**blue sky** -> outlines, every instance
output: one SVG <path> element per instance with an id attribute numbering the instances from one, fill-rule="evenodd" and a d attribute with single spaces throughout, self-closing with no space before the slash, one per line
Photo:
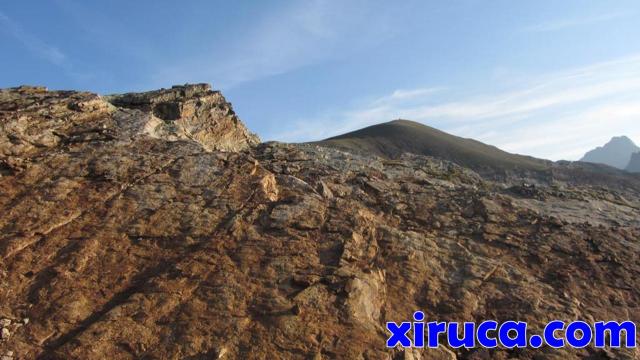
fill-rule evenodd
<path id="1" fill-rule="evenodd" d="M 151 89 L 189 82 L 208 82 L 221 89 L 245 123 L 264 140 L 299 141 L 315 140 L 400 117 L 415 120 L 457 135 L 474 138 L 510 151 L 551 159 L 578 159 L 584 152 L 607 141 L 613 136 L 625 134 L 640 144 L 640 2 L 636 0 L 600 1 L 585 0 L 487 1 L 438 1 L 318 0 L 296 1 L 110 1 L 92 2 L 76 0 L 24 1 L 0 3 L 0 41 L 2 45 L 0 87 L 39 83 L 53 89 L 83 89 L 103 94 Z"/>

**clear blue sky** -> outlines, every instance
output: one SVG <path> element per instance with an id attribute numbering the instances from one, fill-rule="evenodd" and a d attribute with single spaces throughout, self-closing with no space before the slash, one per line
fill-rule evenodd
<path id="1" fill-rule="evenodd" d="M 0 3 L 0 88 L 25 84 L 41 84 L 53 89 L 85 89 L 103 94 L 159 88 L 187 82 L 207 82 L 222 90 L 246 124 L 264 140 L 301 141 L 318 139 L 396 118 L 412 119 L 461 136 L 475 138 L 513 152 L 553 159 L 578 159 L 586 150 L 605 143 L 612 136 L 625 134 L 640 142 L 640 2 L 636 0 L 427 1 L 325 0 L 291 1 L 137 1 L 25 0 Z"/>

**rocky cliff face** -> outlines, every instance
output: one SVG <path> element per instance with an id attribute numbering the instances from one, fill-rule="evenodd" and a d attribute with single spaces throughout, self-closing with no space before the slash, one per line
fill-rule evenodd
<path id="1" fill-rule="evenodd" d="M 39 88 L 9 89 L 0 93 L 0 325 L 3 329 L 0 351 L 17 359 L 172 358 L 179 359 L 518 359 L 639 358 L 638 350 L 562 349 L 386 350 L 385 321 L 406 321 L 416 309 L 423 310 L 431 321 L 522 320 L 535 332 L 548 320 L 640 320 L 639 201 L 632 193 L 558 183 L 544 187 L 528 185 L 509 186 L 485 180 L 472 171 L 439 159 L 407 154 L 395 160 L 361 156 L 314 145 L 260 144 L 246 131 L 219 94 L 199 85 L 154 92 L 107 97 L 75 92 L 49 92 Z"/>

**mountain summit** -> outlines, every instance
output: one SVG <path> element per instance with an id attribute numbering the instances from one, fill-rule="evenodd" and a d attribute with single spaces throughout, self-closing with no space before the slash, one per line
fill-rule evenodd
<path id="1" fill-rule="evenodd" d="M 527 156 L 512 154 L 475 140 L 458 137 L 414 121 L 404 120 L 396 120 L 389 122 L 375 125 L 317 142 L 319 144 L 357 152 L 363 154 L 371 154 L 389 158 L 396 158 L 405 153 L 410 153 L 430 156 L 454 162 L 459 165 L 471 168 L 477 171 L 484 171 L 488 169 L 512 170 L 516 169 L 525 170 L 543 170 L 546 165 L 546 161 Z"/>
<path id="2" fill-rule="evenodd" d="M 620 169 L 625 169 L 629 164 L 632 154 L 640 151 L 640 148 L 629 138 L 625 136 L 621 136 L 617 137 L 614 137 L 605 145 L 592 150 L 586 153 L 580 161 L 587 162 L 605 164 Z"/>

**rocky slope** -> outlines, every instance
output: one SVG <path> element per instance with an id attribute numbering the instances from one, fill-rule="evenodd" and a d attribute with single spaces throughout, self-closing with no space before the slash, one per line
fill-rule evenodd
<path id="1" fill-rule="evenodd" d="M 512 185 L 489 181 L 470 170 L 436 158 L 405 154 L 394 160 L 358 155 L 316 145 L 259 144 L 236 118 L 220 94 L 196 85 L 155 92 L 106 97 L 76 92 L 53 92 L 34 87 L 0 91 L 0 325 L 3 329 L 0 354 L 13 359 L 567 359 L 586 358 L 637 359 L 638 350 L 595 349 L 567 350 L 448 349 L 420 350 L 385 349 L 384 322 L 408 320 L 414 310 L 423 310 L 431 321 L 523 320 L 536 331 L 548 320 L 640 320 L 639 196 L 632 190 L 570 184 L 560 179 L 545 185 Z"/>

